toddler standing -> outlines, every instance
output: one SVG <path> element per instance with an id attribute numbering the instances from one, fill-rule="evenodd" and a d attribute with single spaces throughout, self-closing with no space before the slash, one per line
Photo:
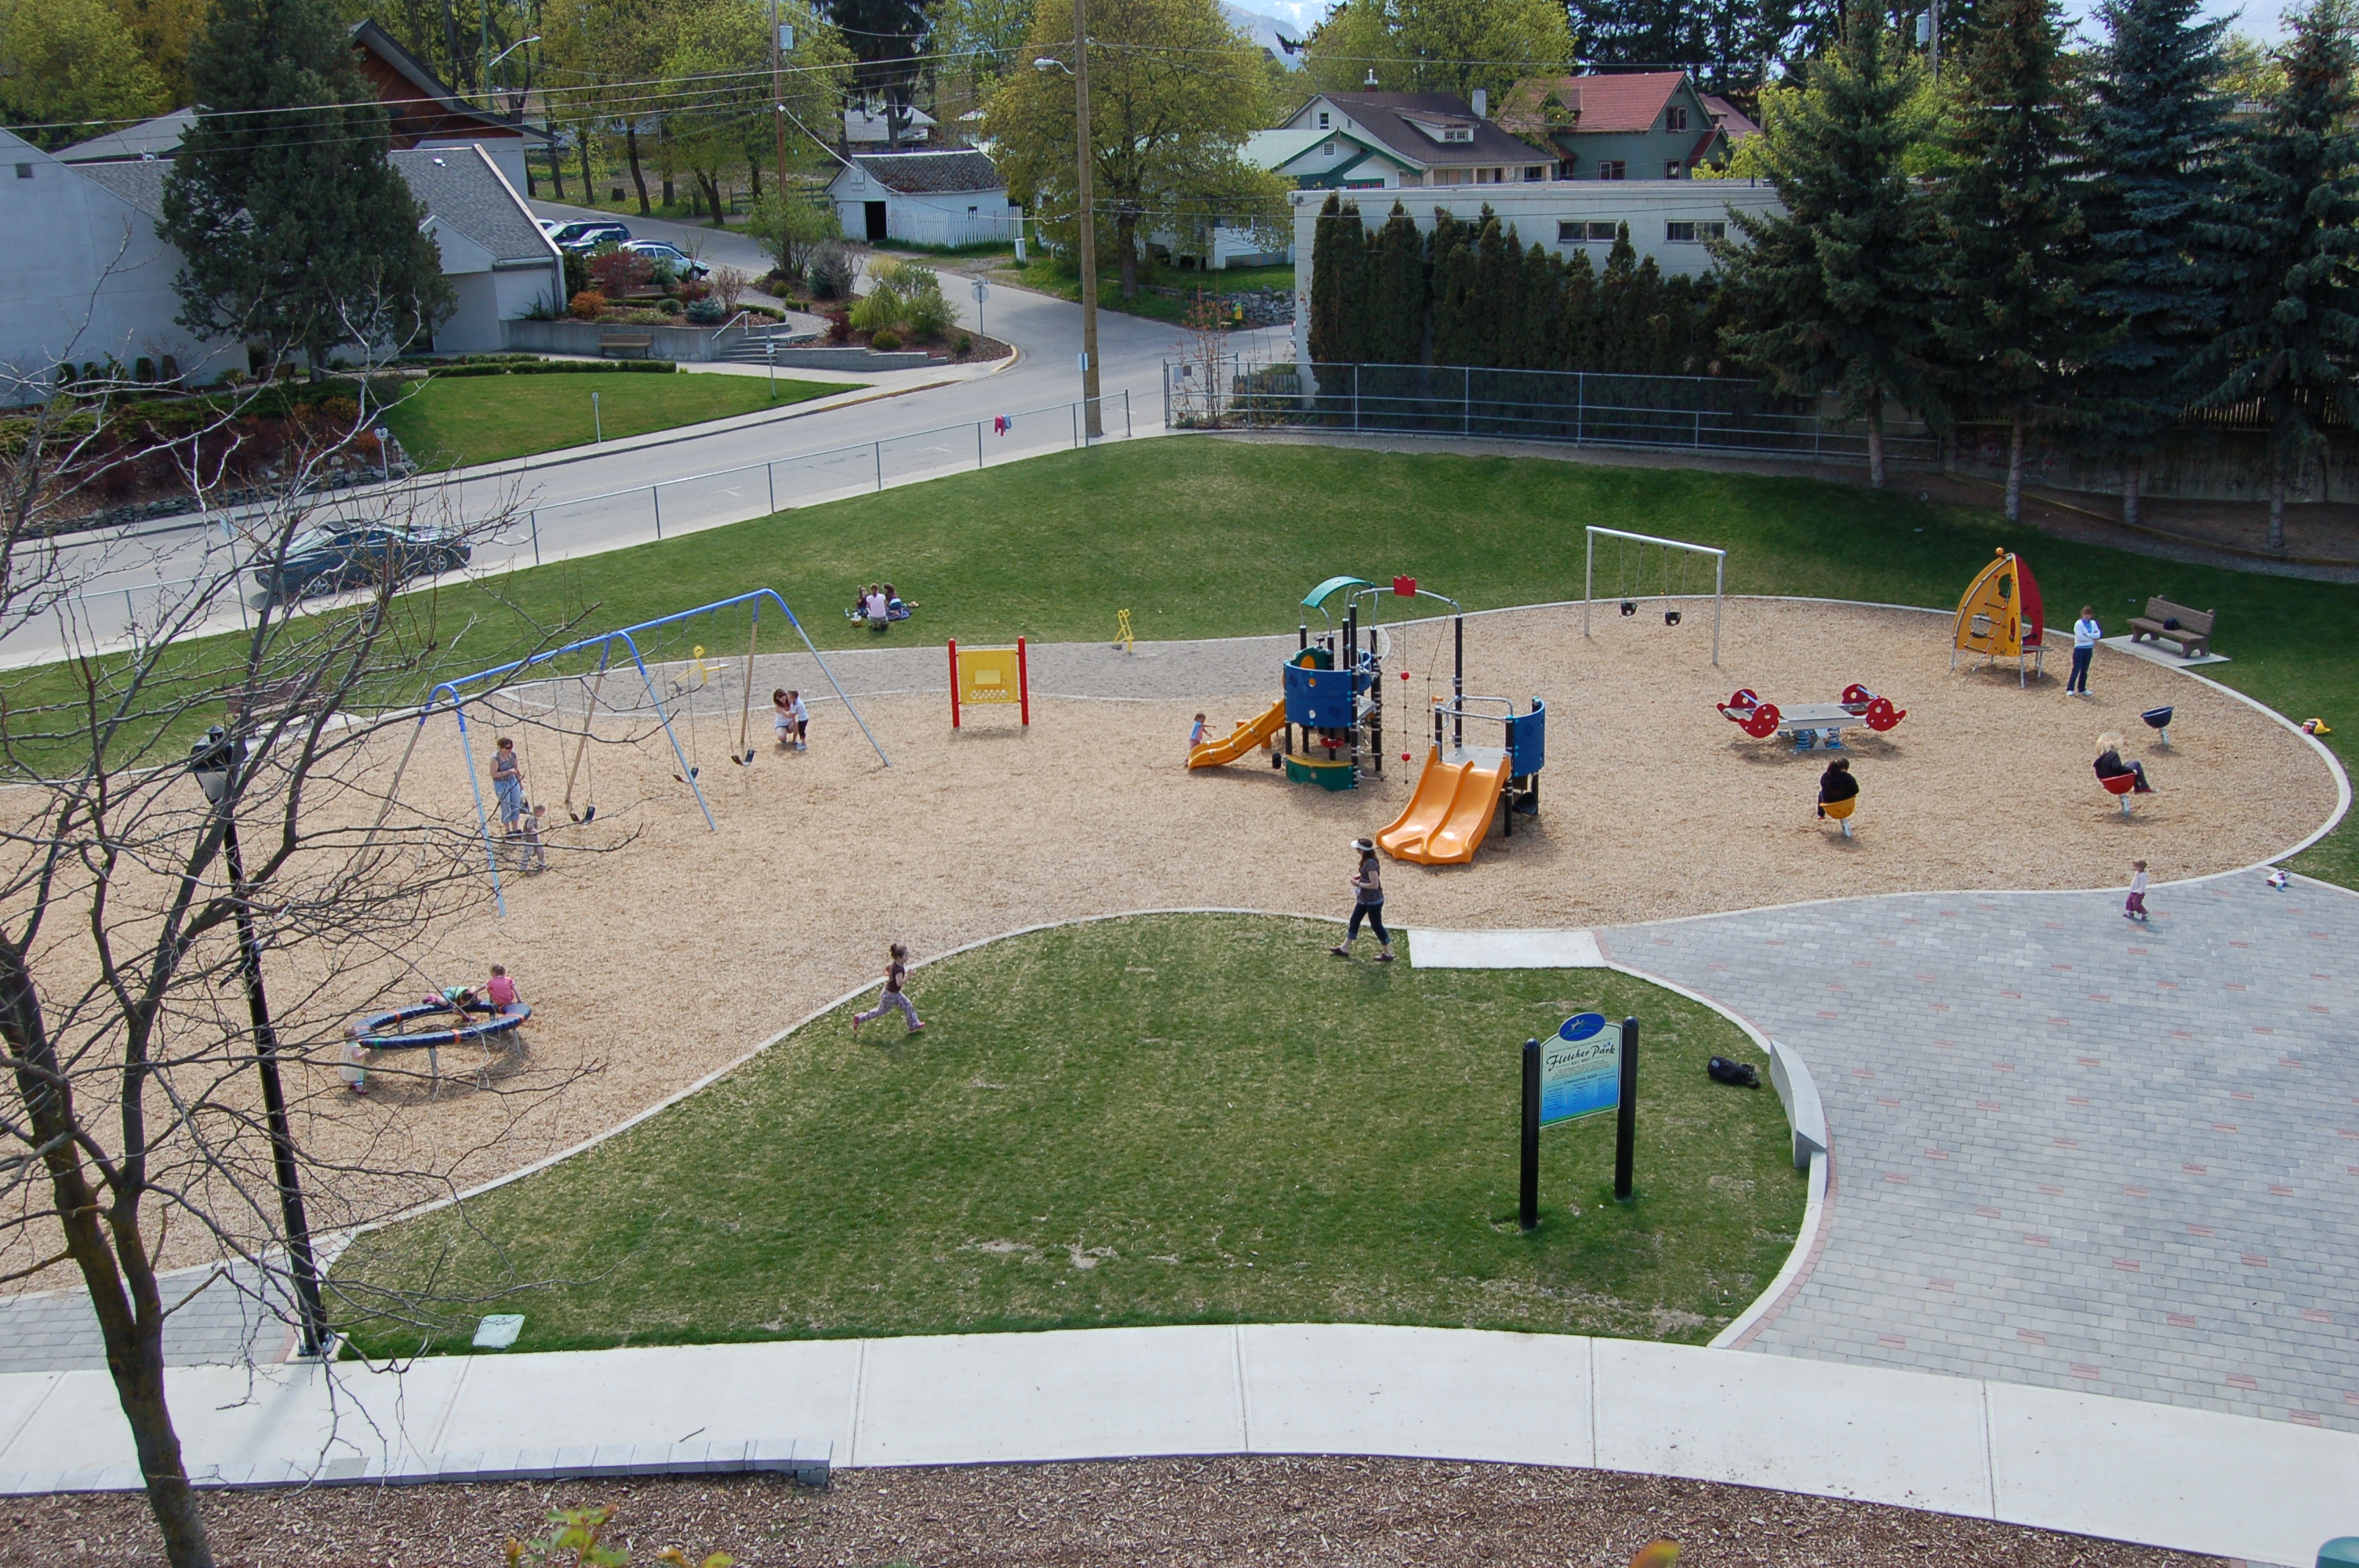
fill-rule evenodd
<path id="1" fill-rule="evenodd" d="M 1187 743 L 1189 752 L 1192 754 L 1193 751 L 1206 743 L 1208 726 L 1206 713 L 1200 712 L 1195 715 Z"/>
<path id="2" fill-rule="evenodd" d="M 2148 917 L 2145 903 L 2145 895 L 2149 883 L 2147 860 L 2137 860 L 2131 862 L 2134 874 L 2129 886 L 2124 911 L 2125 917 L 2142 924 L 2147 922 Z"/>

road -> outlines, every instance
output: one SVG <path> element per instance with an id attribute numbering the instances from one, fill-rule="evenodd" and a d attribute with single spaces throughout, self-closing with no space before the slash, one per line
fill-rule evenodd
<path id="1" fill-rule="evenodd" d="M 470 570 L 482 572 L 606 550 L 908 481 L 1071 448 L 1077 426 L 1071 406 L 1080 395 L 1081 308 L 1075 304 L 1018 288 L 995 285 L 980 311 L 963 276 L 944 276 L 945 290 L 963 325 L 1017 345 L 1019 359 L 999 373 L 789 417 L 728 422 L 700 434 L 579 449 L 446 477 L 429 498 L 432 513 L 474 524 L 507 513 L 513 520 L 478 550 Z M 76 541 L 60 551 L 60 571 L 89 588 L 71 613 L 16 628 L 0 640 L 0 667 L 42 662 L 74 647 L 111 646 L 165 612 L 176 583 L 218 573 L 235 546 L 218 521 L 210 530 L 186 516 Z M 1179 330 L 1164 323 L 1106 310 L 1099 315 L 1101 381 L 1108 438 L 1161 431 L 1163 363 L 1179 350 Z M 766 271 L 759 248 L 744 235 L 653 220 L 629 219 L 635 235 L 700 243 L 709 262 Z M 1234 348 L 1285 356 L 1287 328 L 1234 336 Z M 207 628 L 235 626 L 249 606 L 224 604 Z M 586 216 L 581 208 L 534 202 L 544 217 Z M 365 509 L 365 492 L 341 504 Z M 1013 421 L 1006 435 L 993 427 L 1003 416 Z"/>

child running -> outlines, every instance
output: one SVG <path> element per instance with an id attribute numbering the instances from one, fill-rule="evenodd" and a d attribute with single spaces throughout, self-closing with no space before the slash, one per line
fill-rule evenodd
<path id="1" fill-rule="evenodd" d="M 1330 949 L 1333 955 L 1349 957 L 1351 943 L 1355 939 L 1364 920 L 1367 922 L 1381 944 L 1377 963 L 1395 961 L 1389 936 L 1383 919 L 1384 892 L 1381 881 L 1380 866 L 1373 840 L 1364 838 L 1353 840 L 1352 848 L 1359 856 L 1358 868 L 1349 883 L 1356 895 L 1344 942 Z"/>
<path id="2" fill-rule="evenodd" d="M 897 1008 L 905 1018 L 908 1034 L 921 1032 L 924 1027 L 904 989 L 908 972 L 908 949 L 904 944 L 895 943 L 890 946 L 890 958 L 885 971 L 885 988 L 877 1006 L 869 1011 L 854 1014 L 852 1029 L 855 1034 L 863 1024 L 873 1021 L 890 1010 Z"/>
<path id="3" fill-rule="evenodd" d="M 2125 918 L 2143 924 L 2147 922 L 2148 916 L 2145 902 L 2146 892 L 2149 885 L 2147 863 L 2144 859 L 2131 861 L 2133 873 L 2123 913 Z"/>

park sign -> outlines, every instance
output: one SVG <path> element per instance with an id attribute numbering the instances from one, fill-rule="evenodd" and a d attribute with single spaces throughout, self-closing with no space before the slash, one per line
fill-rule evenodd
<path id="1" fill-rule="evenodd" d="M 1539 1121 L 1544 1126 L 1616 1108 L 1619 1101 L 1623 1030 L 1598 1012 L 1584 1012 L 1567 1020 L 1546 1045 L 1542 1058 Z"/>

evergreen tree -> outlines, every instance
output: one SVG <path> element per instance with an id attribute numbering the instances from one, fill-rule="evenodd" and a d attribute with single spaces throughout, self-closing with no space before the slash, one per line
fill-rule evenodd
<path id="1" fill-rule="evenodd" d="M 1722 341 L 1735 363 L 1762 374 L 1773 392 L 1810 396 L 1830 387 L 1841 396 L 1843 416 L 1866 420 L 1872 486 L 1886 486 L 1884 413 L 1888 401 L 1928 412 L 1937 398 L 1928 358 L 1932 339 L 1926 287 L 1928 210 L 1907 167 L 1908 155 L 1928 126 L 1919 104 L 1921 72 L 1875 11 L 1856 13 L 1847 34 L 1805 68 L 1800 90 L 1770 119 L 1758 141 L 1765 168 L 1785 208 L 1783 214 L 1731 213 L 1742 241 L 1723 252 L 1729 324 Z"/>
<path id="2" fill-rule="evenodd" d="M 201 112 L 164 178 L 160 234 L 179 251 L 180 324 L 201 335 L 259 338 L 277 351 L 303 349 L 316 380 L 332 347 L 349 342 L 420 349 L 453 306 L 435 241 L 418 231 L 425 214 L 388 160 L 386 113 L 353 64 L 345 26 L 330 0 L 219 0 L 191 52 L 190 78 Z"/>
<path id="3" fill-rule="evenodd" d="M 1574 251 L 1563 268 L 1557 334 L 1551 368 L 1576 372 L 1593 369 L 1596 348 L 1597 276 L 1585 248 Z"/>
<path id="4" fill-rule="evenodd" d="M 1511 233 L 1486 205 L 1479 223 L 1472 294 L 1477 356 L 1463 362 L 1484 367 L 1510 367 L 1519 362 L 1516 340 L 1523 319 L 1521 252 Z"/>
<path id="5" fill-rule="evenodd" d="M 1553 253 L 1536 240 L 1522 257 L 1522 322 L 1517 335 L 1518 355 L 1516 363 L 1519 368 L 1551 370 L 1563 297 L 1560 282 L 1562 265 Z"/>
<path id="6" fill-rule="evenodd" d="M 2070 367 L 2102 344 L 2102 335 L 2090 330 L 2083 297 L 2091 271 L 2073 169 L 2072 108 L 2060 56 L 2060 37 L 2055 0 L 1984 0 L 1962 62 L 1947 148 L 1950 168 L 1937 199 L 1940 237 L 1935 267 L 1941 297 L 1934 323 L 1946 371 L 1981 413 L 2007 420 L 2010 435 L 2005 514 L 2019 521 L 2025 437 L 2031 425 L 2060 420 Z"/>
<path id="7" fill-rule="evenodd" d="M 1633 273 L 1626 305 L 1630 331 L 1626 348 L 1627 361 L 1618 368 L 1628 373 L 1652 375 L 1668 373 L 1668 354 L 1670 326 L 1667 313 L 1665 283 L 1656 259 L 1650 255 L 1640 261 Z"/>
<path id="8" fill-rule="evenodd" d="M 1638 346 L 1639 333 L 1632 319 L 1636 287 L 1636 259 L 1626 222 L 1620 225 L 1596 288 L 1596 326 L 1593 340 L 1594 362 L 1587 368 L 1618 374 L 1625 372 Z"/>
<path id="9" fill-rule="evenodd" d="M 2268 424 L 2272 461 L 2268 547 L 2283 549 L 2283 503 L 2289 477 L 2324 444 L 2322 427 L 2331 410 L 2358 424 L 2359 314 L 2359 133 L 2355 133 L 2352 0 L 2315 0 L 2308 8 L 2287 15 L 2292 37 L 2282 51 L 2287 89 L 2232 162 L 2237 272 L 2228 327 L 2198 361 L 2196 371 L 2211 384 L 2204 403 L 2225 406 L 2256 399 Z"/>
<path id="10" fill-rule="evenodd" d="M 1424 359 L 1428 299 L 1425 240 L 1398 200 L 1375 238 L 1368 265 L 1368 352 L 1371 360 L 1380 363 L 1418 364 Z"/>
<path id="11" fill-rule="evenodd" d="M 2194 395 L 2188 368 L 2222 323 L 2231 270 L 2228 197 L 2221 156 L 2229 138 L 2228 99 L 2211 84 L 2221 71 L 2220 41 L 2230 21 L 2200 21 L 2201 0 L 2105 0 L 2097 12 L 2111 38 L 2097 57 L 2085 154 L 2091 184 L 2082 209 L 2100 272 L 2088 298 L 2093 316 L 2114 330 L 2088 357 L 2080 378 L 2092 446 L 2124 464 L 2124 521 L 2137 523 L 2143 463 L 2161 444 Z"/>
<path id="12" fill-rule="evenodd" d="M 1310 351 L 1313 363 L 1344 363 L 1354 360 L 1355 316 L 1362 306 L 1364 294 L 1364 230 L 1355 203 L 1343 202 L 1332 192 L 1315 222 Z"/>
<path id="13" fill-rule="evenodd" d="M 1432 360 L 1436 365 L 1462 366 L 1476 363 L 1482 348 L 1472 290 L 1476 262 L 1473 230 L 1451 215 L 1440 211 L 1430 238 L 1431 330 Z"/>

